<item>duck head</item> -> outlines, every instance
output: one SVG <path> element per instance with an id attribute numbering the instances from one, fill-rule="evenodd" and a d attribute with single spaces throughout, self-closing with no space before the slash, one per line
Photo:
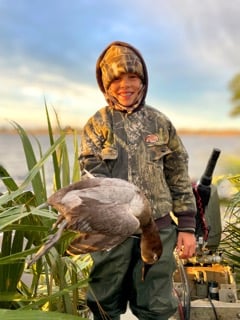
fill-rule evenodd
<path id="1" fill-rule="evenodd" d="M 141 251 L 141 257 L 143 262 L 142 275 L 142 280 L 144 280 L 148 272 L 152 265 L 156 263 L 160 258 L 161 257 L 163 248 L 162 249 L 162 244 L 158 228 L 153 219 L 151 218 L 148 224 L 144 226 L 142 226 L 142 232 L 140 245 Z"/>

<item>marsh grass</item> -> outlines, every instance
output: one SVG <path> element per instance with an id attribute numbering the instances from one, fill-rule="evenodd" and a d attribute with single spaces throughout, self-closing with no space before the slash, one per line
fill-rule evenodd
<path id="1" fill-rule="evenodd" d="M 240 284 L 240 192 L 238 192 L 231 200 L 228 207 L 227 206 L 225 221 L 225 226 L 223 232 L 223 239 L 221 242 L 221 246 L 224 251 L 224 258 L 229 264 L 234 266 L 237 276 L 237 280 Z"/>
<path id="2" fill-rule="evenodd" d="M 47 189 L 45 165 L 47 161 L 51 159 L 53 176 L 52 189 L 54 191 L 80 179 L 80 173 L 78 161 L 78 143 L 77 132 L 72 131 L 74 158 L 71 165 L 68 156 L 68 149 L 66 141 L 66 133 L 61 127 L 56 113 L 57 130 L 53 130 L 46 103 L 45 103 L 49 140 L 49 147 L 47 151 L 43 152 L 40 142 L 34 137 L 38 151 L 38 155 L 35 153 L 32 140 L 27 132 L 18 124 L 14 122 L 10 123 L 18 133 L 21 140 L 28 169 L 28 173 L 23 182 L 19 186 L 14 180 L 6 169 L 0 165 L 0 177 L 6 189 L 0 197 L 0 233 L 1 237 L 0 250 L 0 316 L 8 319 L 28 319 L 31 313 L 31 319 L 45 318 L 40 311 L 56 311 L 49 314 L 48 319 L 62 319 L 58 312 L 77 316 L 88 317 L 88 310 L 85 303 L 85 294 L 88 284 L 88 276 L 92 261 L 89 255 L 77 256 L 73 257 L 65 255 L 66 249 L 74 234 L 70 232 L 65 232 L 56 246 L 50 250 L 47 254 L 30 268 L 26 270 L 26 262 L 39 248 L 49 234 L 52 225 L 58 214 L 50 208 L 40 210 L 39 205 L 46 202 L 48 196 Z M 10 309 L 20 312 L 11 313 Z"/>

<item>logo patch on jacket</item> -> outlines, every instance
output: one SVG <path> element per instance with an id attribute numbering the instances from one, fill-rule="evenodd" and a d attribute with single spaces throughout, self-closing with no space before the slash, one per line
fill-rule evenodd
<path id="1" fill-rule="evenodd" d="M 156 143 L 159 139 L 157 135 L 153 134 L 150 134 L 145 137 L 145 142 L 148 143 Z"/>

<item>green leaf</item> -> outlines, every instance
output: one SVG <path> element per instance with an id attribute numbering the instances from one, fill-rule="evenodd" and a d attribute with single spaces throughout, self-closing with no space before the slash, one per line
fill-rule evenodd
<path id="1" fill-rule="evenodd" d="M 46 312 L 35 310 L 24 311 L 16 310 L 12 310 L 0 309 L 0 318 L 6 320 L 40 320 L 44 319 L 51 320 L 76 320 L 87 319 L 81 317 L 62 313 L 56 312 Z"/>
<path id="2" fill-rule="evenodd" d="M 10 175 L 6 169 L 1 165 L 0 166 L 0 177 L 2 181 L 5 185 L 9 191 L 13 191 L 17 190 L 18 187 L 14 180 L 10 177 Z"/>
<path id="3" fill-rule="evenodd" d="M 30 172 L 35 165 L 36 167 L 37 162 L 35 154 L 30 140 L 26 132 L 20 125 L 15 122 L 12 122 L 14 127 L 16 128 L 21 139 L 24 151 L 28 169 Z M 41 203 L 46 199 L 46 195 L 42 194 L 46 191 L 45 190 L 41 177 L 39 170 L 38 172 L 36 172 L 34 177 L 31 180 L 32 187 L 37 199 L 37 203 Z"/>
<path id="4" fill-rule="evenodd" d="M 21 194 L 24 190 L 28 187 L 32 180 L 38 173 L 40 169 L 51 154 L 55 151 L 56 147 L 64 141 L 65 137 L 61 135 L 55 142 L 47 151 L 39 161 L 32 169 L 29 173 L 26 178 L 22 183 L 17 190 L 9 194 L 5 194 L 0 197 L 0 206 L 4 204 L 9 201 L 11 201 Z M 45 198 L 42 202 L 38 203 L 38 205 L 39 205 L 46 200 Z"/>
<path id="5" fill-rule="evenodd" d="M 11 207 L 0 213 L 0 231 L 12 223 L 13 223 L 29 215 L 30 214 L 27 210 L 26 212 L 24 205 L 20 206 L 14 207 L 11 208 Z"/>
<path id="6" fill-rule="evenodd" d="M 78 160 L 79 155 L 79 151 L 78 149 L 79 145 L 77 136 L 77 132 L 75 130 L 74 133 L 74 139 L 73 143 L 74 147 L 74 160 L 73 164 L 72 181 L 74 182 L 79 181 L 81 177 L 80 176 L 80 171 L 79 158 Z"/>
<path id="7" fill-rule="evenodd" d="M 57 190 L 61 188 L 60 170 L 60 169 L 57 156 L 56 149 L 52 154 L 53 166 L 54 170 L 55 186 Z M 48 130 L 50 142 L 51 145 L 54 145 L 54 139 L 52 127 L 51 123 L 47 106 L 46 101 L 45 102 L 45 109 L 47 118 Z M 64 137 L 65 139 L 65 134 Z"/>
<path id="8" fill-rule="evenodd" d="M 37 301 L 33 302 L 30 304 L 21 308 L 21 310 L 28 310 L 42 305 L 47 302 L 51 300 L 52 301 L 59 297 L 60 297 L 69 293 L 76 288 L 81 287 L 81 288 L 86 287 L 88 286 L 88 282 L 86 279 L 82 279 L 72 285 L 69 286 L 55 293 L 54 293 L 50 296 L 43 297 L 38 299 Z"/>
<path id="9" fill-rule="evenodd" d="M 3 264 L 7 264 L 19 262 L 25 262 L 25 260 L 27 256 L 32 254 L 36 252 L 40 247 L 40 246 L 40 245 L 27 250 L 13 254 L 7 255 L 9 256 L 4 256 L 0 258 L 0 265 Z"/>

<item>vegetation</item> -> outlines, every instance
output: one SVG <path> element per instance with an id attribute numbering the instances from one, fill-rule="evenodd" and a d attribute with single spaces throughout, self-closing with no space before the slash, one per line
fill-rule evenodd
<path id="1" fill-rule="evenodd" d="M 230 265 L 233 265 L 235 270 L 237 283 L 240 283 L 240 175 L 237 175 L 230 178 L 229 179 L 233 184 L 238 191 L 231 199 L 226 210 L 225 217 L 225 226 L 223 232 L 223 239 L 221 245 L 223 249 L 225 261 Z"/>
<path id="2" fill-rule="evenodd" d="M 232 98 L 231 98 L 233 105 L 233 107 L 231 111 L 230 110 L 230 115 L 234 117 L 240 115 L 240 74 L 237 74 L 231 81 L 229 86 L 232 93 Z"/>
<path id="3" fill-rule="evenodd" d="M 18 133 L 21 139 L 29 172 L 24 181 L 19 186 L 4 167 L 0 166 L 0 176 L 6 188 L 6 192 L 0 196 L 0 235 L 2 239 L 0 243 L 0 291 L 1 295 L 0 308 L 0 316 L 5 319 L 29 319 L 44 319 L 43 311 L 55 311 L 48 314 L 48 319 L 61 319 L 61 313 L 67 313 L 73 315 L 65 318 L 72 319 L 82 317 L 88 317 L 88 310 L 85 303 L 85 294 L 88 283 L 88 276 L 91 260 L 89 255 L 77 256 L 72 257 L 65 255 L 66 248 L 73 235 L 71 232 L 65 232 L 56 246 L 49 251 L 46 255 L 30 268 L 26 270 L 26 261 L 37 251 L 48 235 L 52 225 L 58 214 L 52 209 L 40 209 L 40 205 L 46 202 L 47 196 L 47 188 L 45 166 L 49 158 L 52 162 L 53 182 L 53 191 L 80 179 L 80 173 L 78 161 L 78 147 L 77 132 L 72 132 L 74 152 L 75 156 L 71 165 L 68 158 L 68 150 L 66 140 L 66 132 L 62 130 L 56 114 L 58 130 L 57 137 L 53 132 L 47 107 L 45 104 L 50 145 L 48 150 L 43 153 L 42 147 L 37 139 L 35 138 L 39 153 L 38 161 L 30 138 L 24 129 L 16 123 L 12 122 L 13 126 Z"/>

